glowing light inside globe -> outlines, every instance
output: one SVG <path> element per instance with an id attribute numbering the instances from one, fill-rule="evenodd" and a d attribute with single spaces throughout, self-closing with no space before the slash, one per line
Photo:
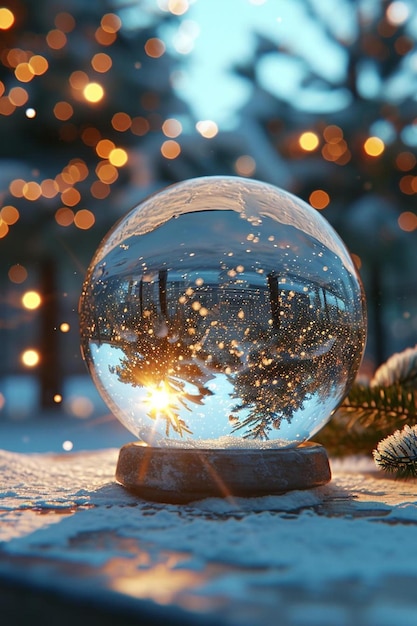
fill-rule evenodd
<path id="1" fill-rule="evenodd" d="M 153 446 L 266 448 L 292 446 L 311 438 L 330 418 L 350 388 L 359 367 L 366 338 L 365 300 L 357 272 L 345 245 L 325 219 L 310 206 L 289 193 L 265 183 L 233 177 L 206 177 L 178 183 L 145 200 L 116 224 L 98 248 L 87 272 L 80 301 L 81 349 L 87 365 L 99 391 L 115 415 L 135 436 Z"/>

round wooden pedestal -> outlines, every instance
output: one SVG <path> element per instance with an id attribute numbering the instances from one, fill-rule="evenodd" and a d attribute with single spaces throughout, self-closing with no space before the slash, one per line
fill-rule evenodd
<path id="1" fill-rule="evenodd" d="M 277 494 L 292 490 L 307 489 L 325 484 L 332 479 L 326 450 L 320 445 L 309 441 L 293 448 L 275 449 L 207 449 L 185 448 L 161 448 L 151 447 L 141 443 L 131 443 L 121 447 L 116 472 L 116 480 L 127 489 L 146 499 L 170 503 L 185 503 L 195 500 L 210 497 L 250 497 Z"/>

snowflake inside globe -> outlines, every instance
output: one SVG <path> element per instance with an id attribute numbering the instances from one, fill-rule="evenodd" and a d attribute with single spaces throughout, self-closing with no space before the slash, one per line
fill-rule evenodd
<path id="1" fill-rule="evenodd" d="M 365 303 L 360 281 L 345 245 L 324 218 L 313 208 L 289 193 L 265 183 L 234 177 L 206 177 L 178 183 L 145 200 L 116 224 L 98 248 L 87 273 L 80 302 L 82 352 L 97 388 L 117 418 L 136 436 L 150 445 L 210 448 L 284 447 L 298 444 L 312 437 L 330 418 L 350 388 L 361 362 L 366 332 Z"/>

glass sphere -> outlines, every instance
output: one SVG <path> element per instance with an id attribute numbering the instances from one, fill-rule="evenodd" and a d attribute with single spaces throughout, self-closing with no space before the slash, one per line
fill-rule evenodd
<path id="1" fill-rule="evenodd" d="M 117 418 L 137 437 L 152 446 L 211 447 L 279 447 L 295 445 L 312 437 L 330 418 L 354 381 L 362 357 L 366 334 L 365 302 L 361 283 L 347 249 L 335 231 L 319 213 L 297 197 L 271 185 L 237 177 L 202 177 L 173 185 L 143 201 L 116 224 L 100 244 L 87 272 L 80 301 L 81 346 L 84 359 L 99 391 Z"/>

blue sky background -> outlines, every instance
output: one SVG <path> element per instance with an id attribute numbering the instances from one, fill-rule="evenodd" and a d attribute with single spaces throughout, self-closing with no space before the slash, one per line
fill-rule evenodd
<path id="1" fill-rule="evenodd" d="M 275 41 L 279 41 L 309 60 L 315 70 L 331 78 L 338 77 L 343 72 L 344 60 L 343 50 L 329 41 L 318 24 L 307 15 L 303 3 L 296 0 L 260 0 L 255 4 L 249 0 L 194 0 L 184 17 L 179 36 L 173 38 L 173 42 L 181 47 L 181 30 L 184 36 L 183 44 L 187 50 L 187 37 L 190 52 L 184 56 L 185 72 L 179 88 L 180 95 L 190 102 L 196 115 L 202 119 L 212 119 L 224 128 L 235 123 L 235 112 L 250 96 L 250 86 L 245 80 L 233 74 L 231 69 L 234 64 L 243 64 L 252 58 L 256 33 L 261 33 Z M 269 56 L 259 68 L 260 81 L 266 86 L 279 93 L 293 94 L 302 69 L 298 62 L 277 67 L 278 59 Z M 339 0 L 321 0 L 317 6 L 327 8 L 324 18 L 333 21 L 341 37 L 352 36 L 352 16 L 347 3 Z M 275 80 L 279 69 L 280 81 Z"/>

